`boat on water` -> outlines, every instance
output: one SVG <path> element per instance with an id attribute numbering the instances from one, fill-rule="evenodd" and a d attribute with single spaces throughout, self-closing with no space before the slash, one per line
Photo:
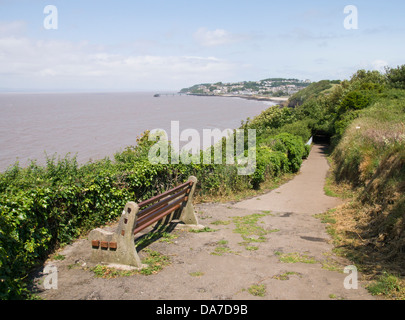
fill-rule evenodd
<path id="1" fill-rule="evenodd" d="M 160 94 L 155 94 L 154 97 L 160 97 Z"/>

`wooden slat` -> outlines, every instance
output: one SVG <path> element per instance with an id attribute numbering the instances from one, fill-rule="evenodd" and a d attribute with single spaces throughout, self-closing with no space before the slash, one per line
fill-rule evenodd
<path id="1" fill-rule="evenodd" d="M 190 188 L 186 188 L 182 190 L 181 190 L 175 194 L 152 205 L 144 209 L 138 213 L 138 219 L 149 213 L 152 213 L 157 210 L 163 207 L 163 206 L 167 206 L 168 203 L 173 200 L 184 194 L 189 192 Z"/>
<path id="2" fill-rule="evenodd" d="M 170 204 L 169 205 L 158 210 L 149 215 L 145 216 L 139 220 L 137 222 L 136 229 L 135 227 L 134 234 L 135 234 L 141 231 L 156 222 L 162 219 L 176 210 L 180 208 L 183 202 L 187 201 L 187 196 L 184 197 L 179 199 Z"/>
<path id="3" fill-rule="evenodd" d="M 166 192 L 147 200 L 142 202 L 138 204 L 139 208 L 142 208 L 157 201 L 158 201 L 163 198 L 174 193 L 179 190 L 183 188 L 188 187 L 192 185 L 192 181 L 188 181 Z"/>
<path id="4" fill-rule="evenodd" d="M 138 204 L 139 208 L 143 208 L 137 215 L 137 222 L 134 231 L 134 235 L 151 225 L 167 216 L 172 213 L 178 209 L 182 206 L 184 202 L 188 201 L 188 196 L 190 192 L 193 185 L 193 181 L 188 181 L 170 190 Z"/>
<path id="5" fill-rule="evenodd" d="M 150 221 L 149 222 L 149 223 L 139 226 L 134 230 L 134 234 L 136 234 L 156 222 L 160 220 L 169 214 L 178 209 L 181 207 L 181 204 L 177 204 L 176 206 L 170 209 L 163 213 L 159 216 L 157 216 Z"/>
<path id="6" fill-rule="evenodd" d="M 160 209 L 153 212 L 138 219 L 137 222 L 136 226 L 141 225 L 147 222 L 153 218 L 155 216 L 159 215 L 167 210 L 168 210 L 174 206 L 185 201 L 186 201 L 186 197 L 182 197 L 184 198 L 179 198 L 178 200 L 174 201 L 166 206 L 161 208 Z"/>

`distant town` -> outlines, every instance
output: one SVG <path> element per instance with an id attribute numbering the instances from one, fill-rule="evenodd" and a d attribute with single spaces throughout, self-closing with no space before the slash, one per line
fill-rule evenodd
<path id="1" fill-rule="evenodd" d="M 195 85 L 189 88 L 183 88 L 179 93 L 193 95 L 216 96 L 249 96 L 253 97 L 258 96 L 265 98 L 266 97 L 270 98 L 275 97 L 288 97 L 310 85 L 312 81 L 308 80 L 289 79 L 279 78 L 271 78 L 258 81 L 248 81 L 232 83 L 224 83 L 220 82 L 212 84 L 201 84 Z"/>

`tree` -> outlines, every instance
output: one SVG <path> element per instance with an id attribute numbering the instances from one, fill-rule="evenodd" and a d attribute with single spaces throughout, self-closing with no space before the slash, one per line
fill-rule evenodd
<path id="1" fill-rule="evenodd" d="M 387 81 L 390 86 L 394 88 L 401 89 L 405 89 L 405 65 L 401 65 L 403 66 L 399 66 L 395 69 L 387 67 L 386 70 L 386 75 Z"/>
<path id="2" fill-rule="evenodd" d="M 360 110 L 366 108 L 370 103 L 370 98 L 358 91 L 351 91 L 353 92 L 349 92 L 343 100 L 341 104 L 339 109 L 339 113 L 344 113 L 350 110 Z"/>
<path id="3" fill-rule="evenodd" d="M 371 71 L 367 71 L 363 69 L 361 69 L 356 72 L 352 77 L 349 83 L 361 85 L 364 83 L 371 83 L 383 85 L 386 81 L 385 77 L 380 72 L 375 70 Z"/>

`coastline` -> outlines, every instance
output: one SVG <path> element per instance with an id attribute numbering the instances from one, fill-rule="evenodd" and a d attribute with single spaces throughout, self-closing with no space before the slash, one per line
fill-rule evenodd
<path id="1" fill-rule="evenodd" d="M 235 98 L 239 98 L 248 100 L 265 101 L 269 101 L 281 104 L 283 105 L 287 103 L 289 97 L 273 97 L 254 95 L 237 95 L 223 94 L 219 95 L 211 94 L 213 95 L 201 94 L 191 94 L 191 93 L 187 95 L 189 95 L 193 96 L 210 97 L 218 97 Z"/>

